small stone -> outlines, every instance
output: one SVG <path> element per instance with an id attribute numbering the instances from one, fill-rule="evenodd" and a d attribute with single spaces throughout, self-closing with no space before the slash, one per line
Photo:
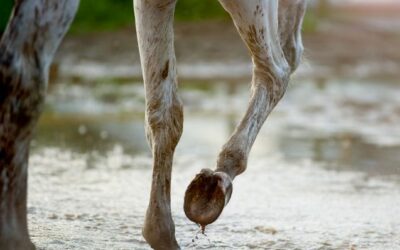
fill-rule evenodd
<path id="1" fill-rule="evenodd" d="M 75 215 L 73 214 L 65 214 L 65 219 L 68 220 L 74 220 L 75 219 Z"/>
<path id="2" fill-rule="evenodd" d="M 50 215 L 48 218 L 51 219 L 58 219 L 58 216 L 55 214 Z"/>
<path id="3" fill-rule="evenodd" d="M 277 230 L 271 227 L 256 226 L 254 229 L 262 233 L 274 235 L 277 233 Z"/>

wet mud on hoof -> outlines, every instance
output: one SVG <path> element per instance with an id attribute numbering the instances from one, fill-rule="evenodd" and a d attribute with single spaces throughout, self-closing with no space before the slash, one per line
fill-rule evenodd
<path id="1" fill-rule="evenodd" d="M 226 177 L 220 173 L 207 169 L 203 169 L 194 179 L 187 188 L 184 201 L 184 210 L 187 217 L 192 221 L 201 226 L 201 230 L 204 234 L 205 227 L 209 224 L 213 223 L 221 214 L 230 197 L 232 190 L 232 184 L 229 177 Z M 224 179 L 229 179 L 228 182 Z"/>

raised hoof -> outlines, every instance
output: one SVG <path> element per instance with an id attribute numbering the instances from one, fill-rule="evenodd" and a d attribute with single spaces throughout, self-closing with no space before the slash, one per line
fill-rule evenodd
<path id="1" fill-rule="evenodd" d="M 203 169 L 194 179 L 187 188 L 184 200 L 184 210 L 187 217 L 192 221 L 199 224 L 203 227 L 214 222 L 218 218 L 229 201 L 232 191 L 232 182 L 230 177 L 226 174 L 222 172 L 215 172 L 209 169 Z"/>

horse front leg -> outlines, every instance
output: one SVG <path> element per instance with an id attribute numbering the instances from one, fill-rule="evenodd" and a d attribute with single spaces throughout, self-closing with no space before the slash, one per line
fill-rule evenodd
<path id="1" fill-rule="evenodd" d="M 229 200 L 232 192 L 232 180 L 238 175 L 245 171 L 250 150 L 263 124 L 270 113 L 285 93 L 289 80 L 290 75 L 297 66 L 303 50 L 300 31 L 305 8 L 305 0 L 220 0 L 224 8 L 229 12 L 240 35 L 251 53 L 253 64 L 253 71 L 251 97 L 246 113 L 233 133 L 222 149 L 218 158 L 216 170 L 203 169 L 190 184 L 185 194 L 184 209 L 189 219 L 204 226 L 216 220 Z"/>
<path id="2" fill-rule="evenodd" d="M 150 198 L 143 229 L 143 235 L 147 242 L 155 249 L 179 249 L 175 236 L 175 228 L 171 213 L 170 198 L 171 172 L 174 152 L 181 135 L 183 127 L 183 111 L 181 101 L 177 94 L 177 87 L 176 66 L 174 48 L 173 23 L 175 0 L 134 0 L 134 6 L 138 41 L 146 95 L 146 127 L 147 137 L 152 151 L 153 161 L 153 172 Z"/>
<path id="3" fill-rule="evenodd" d="M 46 92 L 49 65 L 57 48 L 73 19 L 79 3 L 79 0 L 17 0 L 7 28 L 0 42 L 0 249 L 15 250 L 35 249 L 29 238 L 27 223 L 27 186 L 29 146 L 33 130 L 40 115 Z"/>

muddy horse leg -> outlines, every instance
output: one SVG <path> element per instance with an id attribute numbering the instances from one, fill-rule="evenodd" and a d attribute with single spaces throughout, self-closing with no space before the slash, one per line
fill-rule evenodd
<path id="1" fill-rule="evenodd" d="M 176 0 L 135 0 L 134 5 L 137 34 L 146 95 L 146 130 L 153 157 L 153 172 L 150 199 L 143 228 L 143 235 L 147 242 L 155 249 L 179 249 L 175 236 L 175 229 L 170 206 L 170 192 L 171 174 L 174 150 L 181 136 L 183 125 L 183 117 L 182 104 L 177 94 L 177 82 L 176 75 L 173 30 L 173 19 Z"/>
<path id="2" fill-rule="evenodd" d="M 251 53 L 253 64 L 252 92 L 248 108 L 244 116 L 227 142 L 223 147 L 218 158 L 216 170 L 204 169 L 194 179 L 187 189 L 185 196 L 184 210 L 189 219 L 204 226 L 216 220 L 229 200 L 232 190 L 232 180 L 246 169 L 248 157 L 252 146 L 265 120 L 284 94 L 291 74 L 297 68 L 303 49 L 301 38 L 301 26 L 305 8 L 305 0 L 219 0 L 226 11 L 230 14 L 239 33 Z"/>
<path id="3" fill-rule="evenodd" d="M 17 0 L 7 28 L 0 42 L 0 249 L 15 250 L 24 249 L 34 249 L 34 245 L 30 242 L 27 225 L 27 185 L 29 146 L 33 130 L 41 112 L 45 96 L 49 65 L 58 46 L 74 17 L 79 1 L 75 0 Z"/>

